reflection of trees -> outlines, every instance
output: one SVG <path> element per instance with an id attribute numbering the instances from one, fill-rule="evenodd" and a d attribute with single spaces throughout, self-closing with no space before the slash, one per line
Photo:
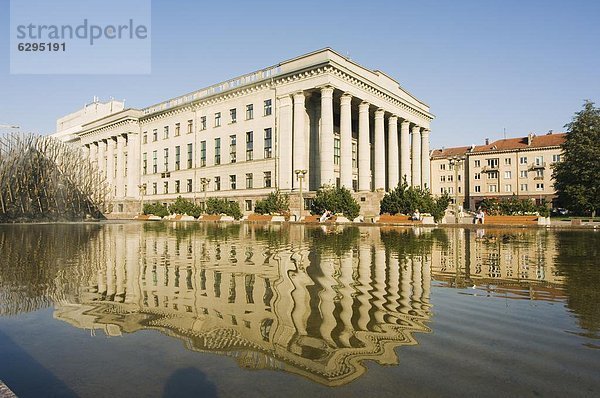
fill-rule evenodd
<path id="1" fill-rule="evenodd" d="M 90 240 L 98 234 L 99 226 L 90 224 L 81 225 L 52 224 L 54 225 L 22 225 L 6 227 L 0 227 L 0 251 L 2 258 L 0 265 L 0 315 L 13 314 L 32 311 L 50 306 L 53 300 L 60 299 L 57 295 L 61 296 L 70 291 L 70 287 L 78 286 L 79 280 L 64 279 L 60 276 L 66 272 L 73 272 L 77 274 L 80 270 L 75 267 L 68 267 L 68 262 L 81 259 L 85 261 Z"/>
<path id="2" fill-rule="evenodd" d="M 565 287 L 568 293 L 567 305 L 577 315 L 581 327 L 589 331 L 593 335 L 599 338 L 600 324 L 600 268 L 598 262 L 600 255 L 600 236 L 597 232 L 575 231 L 557 231 L 558 255 L 556 261 L 559 272 L 565 276 Z"/>
<path id="3" fill-rule="evenodd" d="M 447 231 L 440 229 L 435 229 L 423 230 L 412 228 L 400 229 L 396 228 L 392 229 L 381 228 L 381 240 L 384 246 L 389 253 L 397 255 L 399 259 L 404 259 L 413 255 L 425 255 L 431 253 L 434 244 L 448 245 L 448 240 Z"/>
<path id="4" fill-rule="evenodd" d="M 307 230 L 307 235 L 313 242 L 313 249 L 320 252 L 327 251 L 331 252 L 338 256 L 339 256 L 345 253 L 356 245 L 360 236 L 360 232 L 358 227 L 334 227 L 334 229 L 311 228 Z"/>

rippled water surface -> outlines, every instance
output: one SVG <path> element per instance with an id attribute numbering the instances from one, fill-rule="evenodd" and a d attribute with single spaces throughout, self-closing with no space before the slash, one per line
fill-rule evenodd
<path id="1" fill-rule="evenodd" d="M 352 227 L 328 227 L 154 223 L 0 225 L 0 378 L 20 397 L 54 396 L 111 397 L 154 396 L 252 397 L 257 396 L 369 397 L 470 396 L 600 396 L 600 232 L 524 229 L 500 230 Z"/>

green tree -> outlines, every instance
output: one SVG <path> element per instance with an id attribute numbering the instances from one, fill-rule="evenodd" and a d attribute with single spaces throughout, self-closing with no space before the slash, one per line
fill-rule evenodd
<path id="1" fill-rule="evenodd" d="M 169 206 L 169 210 L 170 214 L 186 214 L 197 218 L 201 215 L 201 211 L 200 207 L 188 200 L 183 198 L 182 196 L 179 196 L 174 203 Z"/>
<path id="2" fill-rule="evenodd" d="M 263 200 L 258 200 L 255 205 L 255 212 L 259 214 L 268 214 L 277 213 L 281 214 L 285 213 L 289 211 L 289 196 L 281 193 L 278 189 L 274 192 L 272 192 Z"/>
<path id="3" fill-rule="evenodd" d="M 396 214 L 411 214 L 417 209 L 422 213 L 427 213 L 431 214 L 436 222 L 442 219 L 450 202 L 450 198 L 448 194 L 444 194 L 437 198 L 433 197 L 428 189 L 424 189 L 420 187 L 409 186 L 405 180 L 392 190 L 385 194 L 380 204 L 380 214 L 388 213 L 393 215 Z"/>
<path id="4" fill-rule="evenodd" d="M 310 210 L 312 214 L 321 214 L 326 210 L 336 213 L 341 213 L 346 217 L 351 220 L 355 219 L 360 214 L 360 206 L 348 189 L 344 187 L 322 186 L 317 192 Z"/>
<path id="5" fill-rule="evenodd" d="M 554 165 L 553 175 L 560 202 L 564 207 L 580 212 L 592 212 L 592 218 L 600 207 L 600 179 L 598 175 L 600 168 L 600 108 L 596 108 L 593 102 L 586 101 L 581 111 L 576 113 L 571 122 L 565 126 L 567 130 L 566 139 L 562 146 L 563 154 L 563 161 Z"/>
<path id="6" fill-rule="evenodd" d="M 160 217 L 164 217 L 169 215 L 169 212 L 168 207 L 160 203 L 145 203 L 143 207 L 143 212 L 146 216 L 147 215 L 151 214 Z"/>
<path id="7" fill-rule="evenodd" d="M 207 214 L 225 214 L 231 216 L 237 220 L 241 218 L 242 216 L 241 210 L 238 201 L 230 201 L 226 199 L 211 198 L 206 201 L 206 210 Z"/>

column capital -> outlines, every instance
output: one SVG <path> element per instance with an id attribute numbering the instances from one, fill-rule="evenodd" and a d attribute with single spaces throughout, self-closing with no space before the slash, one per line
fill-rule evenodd
<path id="1" fill-rule="evenodd" d="M 359 111 L 362 112 L 368 111 L 371 103 L 364 101 L 363 100 L 359 106 Z"/>
<path id="2" fill-rule="evenodd" d="M 122 142 L 125 140 L 125 136 L 123 134 L 119 134 L 116 138 L 117 139 L 117 143 Z"/>
<path id="3" fill-rule="evenodd" d="M 343 93 L 340 99 L 341 101 L 341 103 L 350 103 L 350 102 L 352 99 L 352 95 L 350 93 L 346 92 L 344 93 Z"/>
<path id="4" fill-rule="evenodd" d="M 405 119 L 401 122 L 401 126 L 405 128 L 408 128 L 410 124 L 410 121 Z"/>
<path id="5" fill-rule="evenodd" d="M 412 128 L 411 132 L 412 134 L 416 134 L 420 133 L 421 127 L 417 125 L 414 125 Z"/>
<path id="6" fill-rule="evenodd" d="M 303 91 L 298 91 L 294 93 L 293 94 L 293 98 L 295 103 L 301 102 L 305 102 L 304 101 L 306 97 Z"/>
<path id="7" fill-rule="evenodd" d="M 389 117 L 389 124 L 396 124 L 398 119 L 398 116 L 393 114 Z"/>
<path id="8" fill-rule="evenodd" d="M 322 97 L 323 96 L 332 96 L 334 91 L 334 87 L 329 85 L 327 85 L 318 87 L 320 89 Z"/>
<path id="9" fill-rule="evenodd" d="M 279 96 L 278 95 L 277 100 L 281 102 L 283 104 L 280 106 L 290 106 L 292 103 L 292 99 L 290 95 L 288 94 L 286 95 Z"/>
<path id="10" fill-rule="evenodd" d="M 382 118 L 384 117 L 384 113 L 385 113 L 384 109 L 380 108 L 376 110 L 375 114 L 375 118 Z"/>
<path id="11" fill-rule="evenodd" d="M 421 132 L 422 136 L 425 135 L 429 135 L 431 131 L 429 130 L 431 129 L 428 129 L 424 128 Z"/>

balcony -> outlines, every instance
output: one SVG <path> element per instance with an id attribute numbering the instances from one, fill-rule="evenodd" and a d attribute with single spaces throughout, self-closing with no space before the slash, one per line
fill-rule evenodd
<path id="1" fill-rule="evenodd" d="M 491 166 L 487 165 L 489 166 L 485 166 L 482 168 L 482 172 L 485 173 L 497 171 L 499 171 L 499 165 L 495 165 Z"/>
<path id="2" fill-rule="evenodd" d="M 540 163 L 532 163 L 529 167 L 530 170 L 545 169 L 546 167 L 546 162 L 542 162 Z"/>

